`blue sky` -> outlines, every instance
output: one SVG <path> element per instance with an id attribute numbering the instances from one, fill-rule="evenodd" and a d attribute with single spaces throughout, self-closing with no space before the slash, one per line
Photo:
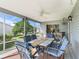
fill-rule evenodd
<path id="1" fill-rule="evenodd" d="M 22 20 L 23 19 L 12 15 L 11 15 L 0 12 L 0 22 L 3 22 L 5 18 L 5 23 L 9 25 L 14 26 L 15 24 L 16 23 Z M 35 22 L 31 20 L 29 20 L 29 24 L 33 26 L 34 27 L 39 27 L 40 25 L 40 23 Z"/>
<path id="2" fill-rule="evenodd" d="M 40 25 L 40 23 L 29 20 L 30 25 L 32 25 L 34 27 L 39 27 Z"/>
<path id="3" fill-rule="evenodd" d="M 13 26 L 15 25 L 13 24 L 22 20 L 22 18 L 21 18 L 11 15 L 0 12 L 0 22 L 4 22 L 3 21 L 5 17 L 5 23 Z"/>

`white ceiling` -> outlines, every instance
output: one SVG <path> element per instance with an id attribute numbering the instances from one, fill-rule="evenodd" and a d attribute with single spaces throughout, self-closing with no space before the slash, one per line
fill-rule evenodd
<path id="1" fill-rule="evenodd" d="M 41 22 L 45 22 L 49 21 L 60 20 L 64 17 L 67 17 L 71 12 L 77 0 L 0 0 L 0 7 L 1 7 L 14 12 L 22 15 L 25 16 L 29 17 Z"/>

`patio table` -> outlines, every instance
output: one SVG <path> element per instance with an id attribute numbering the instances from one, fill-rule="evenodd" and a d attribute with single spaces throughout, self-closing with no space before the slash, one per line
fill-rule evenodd
<path id="1" fill-rule="evenodd" d="M 54 38 L 41 38 L 43 39 L 39 39 L 33 40 L 29 42 L 32 46 L 37 47 L 38 47 L 37 51 L 33 54 L 35 55 L 37 52 L 41 51 L 44 51 L 44 47 L 45 48 L 47 48 L 49 44 L 51 44 L 53 40 L 54 42 Z M 40 48 L 41 46 L 43 49 L 43 50 L 39 50 Z"/>
<path id="2" fill-rule="evenodd" d="M 29 42 L 33 47 L 34 45 L 34 47 L 39 45 L 42 44 L 47 44 L 51 43 L 54 39 L 55 38 L 49 39 L 50 38 L 45 38 L 43 39 L 39 39 L 33 40 Z"/>
<path id="3" fill-rule="evenodd" d="M 43 48 L 43 59 L 44 59 L 44 49 L 47 49 L 50 44 L 51 44 L 54 39 L 55 38 L 51 39 L 48 39 L 42 43 L 38 45 Z M 48 59 L 48 53 L 47 55 L 47 59 Z"/>
<path id="4" fill-rule="evenodd" d="M 38 45 L 45 47 L 46 47 L 50 44 L 51 44 L 54 39 L 47 39 L 47 40 L 43 42 L 40 44 Z"/>

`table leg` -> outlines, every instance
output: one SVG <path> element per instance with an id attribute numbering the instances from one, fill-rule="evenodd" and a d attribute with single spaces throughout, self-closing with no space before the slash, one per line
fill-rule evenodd
<path id="1" fill-rule="evenodd" d="M 47 59 L 48 59 L 48 50 L 47 52 Z M 46 49 L 47 51 L 47 48 Z"/>
<path id="2" fill-rule="evenodd" d="M 43 48 L 43 59 L 44 59 L 44 46 Z"/>
<path id="3" fill-rule="evenodd" d="M 64 53 L 60 58 L 60 59 L 64 59 Z"/>

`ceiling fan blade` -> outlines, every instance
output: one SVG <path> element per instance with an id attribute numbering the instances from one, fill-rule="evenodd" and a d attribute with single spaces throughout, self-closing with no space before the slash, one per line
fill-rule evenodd
<path id="1" fill-rule="evenodd" d="M 71 5 L 73 5 L 73 1 L 71 0 L 70 1 Z"/>

